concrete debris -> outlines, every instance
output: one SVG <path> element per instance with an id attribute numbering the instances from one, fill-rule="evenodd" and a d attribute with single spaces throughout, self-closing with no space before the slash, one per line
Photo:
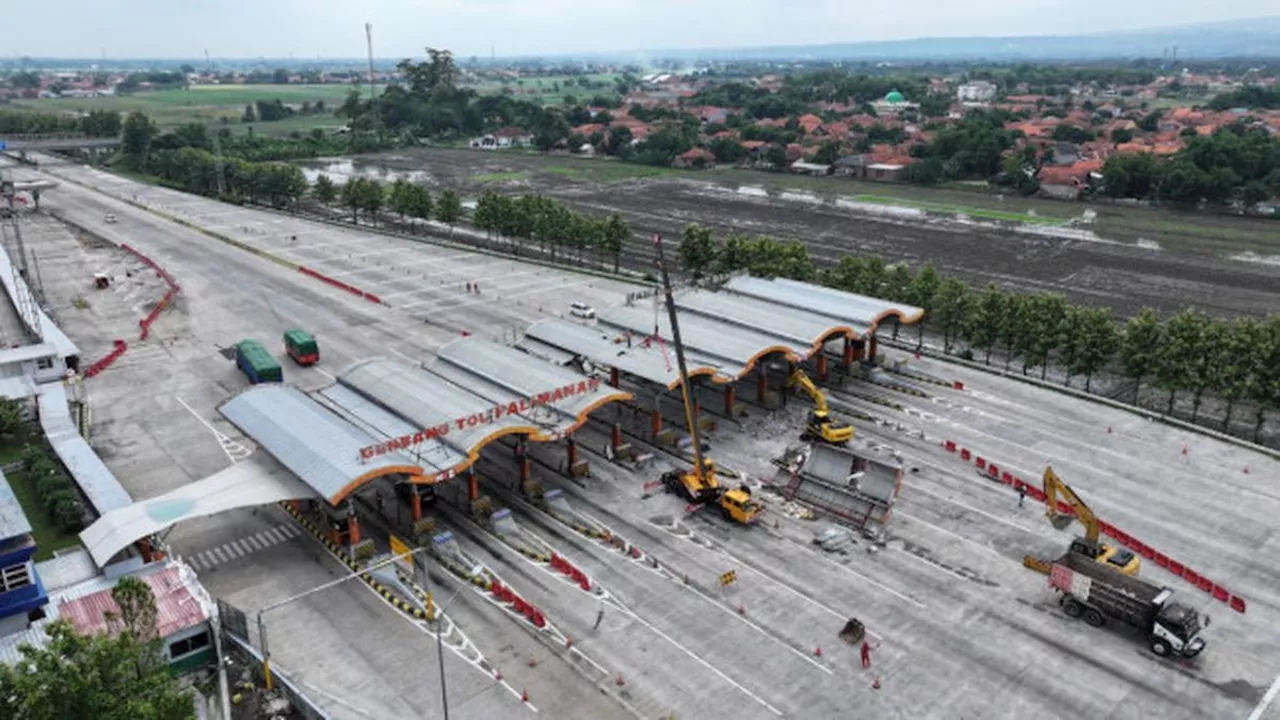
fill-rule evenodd
<path id="1" fill-rule="evenodd" d="M 813 543 L 827 552 L 837 552 L 854 543 L 855 541 L 851 532 L 844 528 L 836 526 L 828 526 L 814 533 Z"/>

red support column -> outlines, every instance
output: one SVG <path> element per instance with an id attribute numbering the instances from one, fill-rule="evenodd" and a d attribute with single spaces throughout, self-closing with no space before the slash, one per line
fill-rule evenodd
<path id="1" fill-rule="evenodd" d="M 479 499 L 478 477 L 473 469 L 468 469 L 468 492 L 469 500 L 473 503 Z"/>
<path id="2" fill-rule="evenodd" d="M 850 338 L 846 337 L 844 340 L 842 361 L 846 374 L 851 373 L 854 357 L 853 348 L 853 344 Z"/>
<path id="3" fill-rule="evenodd" d="M 825 350 L 820 350 L 817 359 L 817 375 L 820 380 L 825 381 L 828 379 L 828 367 L 827 358 L 825 354 Z"/>
<path id="4" fill-rule="evenodd" d="M 360 535 L 358 518 L 353 506 L 349 509 L 348 524 L 349 535 L 348 542 L 350 546 L 356 546 L 360 541 Z"/>
<path id="5" fill-rule="evenodd" d="M 868 347 L 865 361 L 869 363 L 874 363 L 877 351 L 877 339 L 875 335 L 872 335 L 868 341 Z"/>
<path id="6" fill-rule="evenodd" d="M 572 437 L 567 437 L 567 455 L 568 467 L 572 468 L 577 460 L 577 454 L 576 443 Z"/>
<path id="7" fill-rule="evenodd" d="M 418 486 L 414 484 L 411 496 L 412 516 L 414 521 L 416 522 L 422 519 L 422 504 Z"/>
<path id="8" fill-rule="evenodd" d="M 613 447 L 615 451 L 623 445 L 623 438 L 621 424 L 617 422 L 615 422 L 612 427 L 612 436 L 611 438 Z"/>
<path id="9" fill-rule="evenodd" d="M 763 402 L 765 399 L 767 388 L 767 378 L 763 371 L 758 371 L 757 376 L 757 402 Z"/>
<path id="10" fill-rule="evenodd" d="M 616 389 L 619 385 L 619 370 L 615 367 L 610 369 L 610 377 L 609 384 Z"/>
<path id="11" fill-rule="evenodd" d="M 527 456 L 522 455 L 519 461 L 520 477 L 522 483 L 526 483 L 530 480 L 531 474 L 531 464 Z"/>
<path id="12" fill-rule="evenodd" d="M 659 410 L 656 409 L 651 412 L 651 418 L 652 432 L 656 435 L 662 431 L 662 417 Z"/>
<path id="13" fill-rule="evenodd" d="M 733 414 L 735 397 L 735 390 L 734 385 L 730 384 L 725 386 L 724 395 L 724 411 L 727 416 L 732 416 Z"/>

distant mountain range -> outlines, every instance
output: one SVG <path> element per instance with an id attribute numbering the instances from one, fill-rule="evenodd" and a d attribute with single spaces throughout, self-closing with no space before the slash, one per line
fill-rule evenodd
<path id="1" fill-rule="evenodd" d="M 646 57 L 695 60 L 786 60 L 790 59 L 876 61 L 934 60 L 964 61 L 1079 60 L 1162 58 L 1176 46 L 1178 59 L 1194 60 L 1255 57 L 1280 58 L 1280 16 L 1093 34 L 1004 37 L 958 37 L 830 44 L 689 50 L 656 50 L 643 53 Z"/>

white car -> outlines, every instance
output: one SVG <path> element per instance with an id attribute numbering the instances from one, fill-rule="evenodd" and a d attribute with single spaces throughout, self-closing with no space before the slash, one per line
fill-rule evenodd
<path id="1" fill-rule="evenodd" d="M 595 319 L 596 314 L 593 308 L 586 304 L 581 302 L 572 302 L 570 308 L 570 314 L 575 317 L 585 319 Z"/>
<path id="2" fill-rule="evenodd" d="M 113 214 L 109 213 L 106 214 L 104 219 L 107 224 L 113 224 L 117 222 L 117 217 Z"/>

